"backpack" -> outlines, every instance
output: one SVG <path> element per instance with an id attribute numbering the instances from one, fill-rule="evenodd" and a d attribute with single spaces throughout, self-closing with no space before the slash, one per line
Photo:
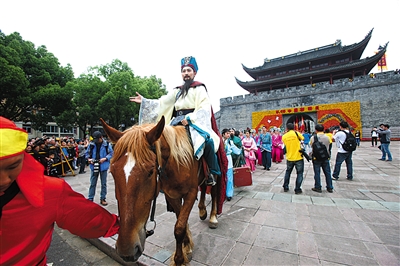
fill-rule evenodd
<path id="1" fill-rule="evenodd" d="M 312 146 L 312 154 L 314 158 L 318 161 L 324 161 L 329 159 L 330 158 L 329 153 L 326 148 L 326 147 L 323 143 L 319 141 L 317 135 L 314 135 L 314 140 Z"/>
<path id="2" fill-rule="evenodd" d="M 352 133 L 347 133 L 346 131 L 342 131 L 346 134 L 346 138 L 344 142 L 340 144 L 342 145 L 342 147 L 345 151 L 352 152 L 356 150 L 357 144 L 356 139 Z"/>

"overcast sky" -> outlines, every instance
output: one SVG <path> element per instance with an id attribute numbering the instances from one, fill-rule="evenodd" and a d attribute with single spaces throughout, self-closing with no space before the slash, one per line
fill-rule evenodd
<path id="1" fill-rule="evenodd" d="M 29 40 L 37 46 L 43 45 L 60 60 L 61 65 L 71 64 L 76 77 L 85 72 L 89 66 L 104 65 L 115 59 L 128 63 L 135 75 L 144 76 L 156 75 L 170 89 L 182 83 L 180 72 L 180 61 L 183 56 L 195 56 L 200 70 L 195 79 L 206 84 L 215 111 L 219 110 L 219 99 L 248 93 L 235 82 L 235 77 L 243 81 L 253 80 L 242 68 L 242 63 L 248 67 L 256 67 L 262 65 L 265 58 L 270 59 L 334 43 L 337 39 L 341 39 L 343 45 L 350 45 L 362 40 L 370 30 L 374 28 L 372 38 L 361 58 L 372 56 L 379 45 L 383 45 L 388 42 L 387 62 L 389 70 L 400 68 L 400 45 L 399 20 L 400 0 L 372 1 L 368 0 L 302 1 L 295 0 L 291 1 L 235 1 L 180 1 L 170 0 L 136 1 L 132 0 L 114 1 L 37 1 L 0 0 L 0 30 L 7 35 L 13 32 L 19 32 L 24 40 Z"/>

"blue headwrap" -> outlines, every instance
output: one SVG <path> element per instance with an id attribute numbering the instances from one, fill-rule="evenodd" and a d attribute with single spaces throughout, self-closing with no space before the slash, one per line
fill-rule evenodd
<path id="1" fill-rule="evenodd" d="M 197 67 L 196 59 L 194 57 L 190 56 L 186 57 L 185 57 L 181 59 L 181 69 L 186 66 L 188 66 L 192 68 L 197 74 L 198 70 L 198 65 Z"/>

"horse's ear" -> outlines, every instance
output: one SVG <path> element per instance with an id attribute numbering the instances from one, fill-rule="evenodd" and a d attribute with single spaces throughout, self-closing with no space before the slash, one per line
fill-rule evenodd
<path id="1" fill-rule="evenodd" d="M 165 124 L 165 119 L 163 115 L 160 120 L 155 127 L 152 128 L 146 135 L 147 140 L 150 145 L 154 144 L 154 142 L 158 140 L 160 137 L 163 131 Z"/>
<path id="2" fill-rule="evenodd" d="M 112 143 L 116 143 L 123 135 L 124 133 L 117 130 L 108 125 L 101 117 L 100 120 L 102 124 L 104 130 L 107 135 Z"/>

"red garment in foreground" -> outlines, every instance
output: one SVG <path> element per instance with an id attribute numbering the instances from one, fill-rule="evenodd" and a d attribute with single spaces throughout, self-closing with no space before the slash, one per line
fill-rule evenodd
<path id="1" fill-rule="evenodd" d="M 76 192 L 62 179 L 54 178 L 43 175 L 43 166 L 30 155 L 25 153 L 22 171 L 16 180 L 20 191 L 11 201 L 4 206 L 0 220 L 0 265 L 46 265 L 46 254 L 51 241 L 55 221 L 60 228 L 69 230 L 73 234 L 86 238 L 108 237 L 118 233 L 119 227 L 118 216 L 111 214 L 100 206 L 88 200 L 82 195 Z"/>

